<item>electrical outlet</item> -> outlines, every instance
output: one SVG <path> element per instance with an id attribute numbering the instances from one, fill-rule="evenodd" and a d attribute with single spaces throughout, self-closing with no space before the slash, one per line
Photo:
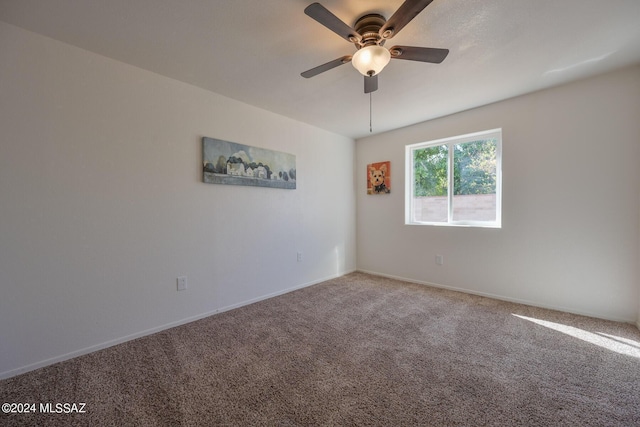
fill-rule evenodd
<path id="1" fill-rule="evenodd" d="M 443 265 L 444 262 L 443 257 L 442 255 L 436 255 L 435 257 L 435 261 L 436 265 Z"/>
<path id="2" fill-rule="evenodd" d="M 177 291 L 182 291 L 187 289 L 187 276 L 181 276 L 177 278 Z"/>
<path id="3" fill-rule="evenodd" d="M 302 262 L 303 258 L 303 256 L 302 252 L 297 252 L 297 262 Z"/>

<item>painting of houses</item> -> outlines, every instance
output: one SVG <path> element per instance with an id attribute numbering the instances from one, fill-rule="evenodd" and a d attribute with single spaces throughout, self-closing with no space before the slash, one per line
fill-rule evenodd
<path id="1" fill-rule="evenodd" d="M 259 148 L 203 136 L 202 142 L 203 146 L 203 182 L 208 183 L 253 186 L 292 189 L 296 189 L 296 159 L 294 155 L 277 151 Z"/>

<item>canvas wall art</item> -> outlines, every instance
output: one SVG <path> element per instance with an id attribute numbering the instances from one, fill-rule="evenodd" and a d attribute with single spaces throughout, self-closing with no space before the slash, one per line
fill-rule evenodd
<path id="1" fill-rule="evenodd" d="M 251 186 L 291 189 L 296 189 L 296 160 L 295 155 L 207 137 L 203 137 L 202 141 L 203 147 L 203 182 L 208 183 Z"/>
<path id="2" fill-rule="evenodd" d="M 374 163 L 367 165 L 367 194 L 389 194 L 391 189 L 391 180 L 390 161 Z"/>

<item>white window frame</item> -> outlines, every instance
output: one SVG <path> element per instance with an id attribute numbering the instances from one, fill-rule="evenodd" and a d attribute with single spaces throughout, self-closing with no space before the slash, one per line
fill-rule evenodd
<path id="1" fill-rule="evenodd" d="M 502 129 L 498 128 L 490 130 L 418 143 L 405 146 L 405 225 L 411 225 L 459 226 L 470 227 L 501 228 L 502 196 Z M 496 151 L 496 221 L 472 221 L 468 220 L 458 221 L 453 220 L 453 167 L 454 145 L 476 141 L 480 139 L 489 139 L 495 138 L 497 142 Z M 434 222 L 416 221 L 413 217 L 413 197 L 415 188 L 413 158 L 413 152 L 419 149 L 443 145 L 448 145 L 448 189 L 447 193 L 448 201 L 448 222 Z"/>

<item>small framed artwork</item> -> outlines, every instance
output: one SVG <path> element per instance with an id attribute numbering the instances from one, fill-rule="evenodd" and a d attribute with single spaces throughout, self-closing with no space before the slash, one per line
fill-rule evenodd
<path id="1" fill-rule="evenodd" d="M 367 194 L 389 194 L 391 189 L 391 180 L 390 161 L 384 161 L 367 165 Z"/>

